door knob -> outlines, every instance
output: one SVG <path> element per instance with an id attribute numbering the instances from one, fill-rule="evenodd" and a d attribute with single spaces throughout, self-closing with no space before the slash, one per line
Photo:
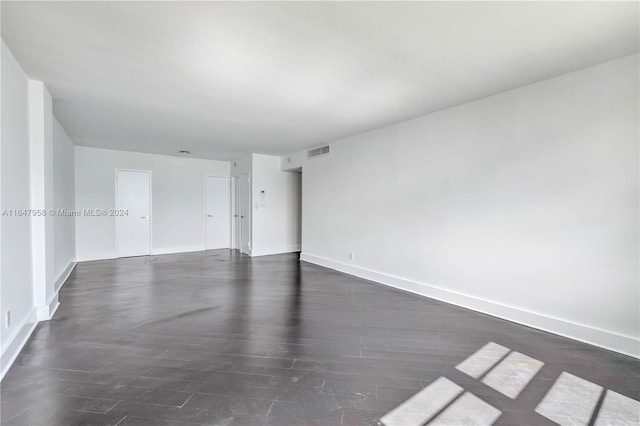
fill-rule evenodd
<path id="1" fill-rule="evenodd" d="M 148 216 L 142 216 L 139 218 L 144 219 L 148 218 Z"/>
<path id="2" fill-rule="evenodd" d="M 209 215 L 206 216 L 210 217 L 214 217 L 214 215 L 207 214 Z"/>

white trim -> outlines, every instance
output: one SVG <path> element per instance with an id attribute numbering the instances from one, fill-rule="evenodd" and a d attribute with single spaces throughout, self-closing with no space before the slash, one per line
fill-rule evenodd
<path id="1" fill-rule="evenodd" d="M 237 245 L 236 224 L 236 219 L 237 215 L 236 208 L 236 177 L 230 177 L 230 223 L 231 229 L 230 248 L 235 249 Z"/>
<path id="2" fill-rule="evenodd" d="M 233 187 L 234 193 L 233 216 L 233 226 L 234 244 L 232 248 L 242 252 L 241 221 L 241 204 L 242 200 L 241 189 L 241 175 L 232 178 L 234 183 Z"/>
<path id="3" fill-rule="evenodd" d="M 59 301 L 59 291 L 64 284 L 76 265 L 76 260 L 75 257 L 69 263 L 67 267 L 59 274 L 54 286 L 54 292 L 46 303 L 46 304 L 35 307 L 36 311 L 36 319 L 39 321 L 45 321 L 51 319 L 57 310 L 60 304 Z"/>
<path id="4" fill-rule="evenodd" d="M 332 260 L 306 253 L 301 253 L 300 260 L 332 269 L 399 289 L 459 306 L 538 329 L 624 354 L 636 358 L 640 358 L 640 339 L 586 325 L 517 307 L 506 305 L 501 303 L 407 279 L 376 271 Z"/>
<path id="5" fill-rule="evenodd" d="M 52 312 L 56 311 L 59 305 L 58 298 L 58 294 L 59 293 L 55 292 L 44 305 L 37 306 L 35 307 L 36 311 L 36 317 L 37 321 L 45 321 L 51 319 Z"/>
<path id="6" fill-rule="evenodd" d="M 115 187 L 114 193 L 115 197 L 114 201 L 115 209 L 118 210 L 118 172 L 121 171 L 128 172 L 147 173 L 149 177 L 149 235 L 148 254 L 142 254 L 147 256 L 152 254 L 153 240 L 153 215 L 152 192 L 152 171 L 150 170 L 116 168 L 114 173 Z M 116 257 L 130 257 L 128 256 L 120 256 L 119 251 L 119 247 L 117 217 L 115 219 L 115 246 Z"/>
<path id="7" fill-rule="evenodd" d="M 253 200 L 252 173 L 248 172 L 242 174 L 239 176 L 241 179 L 246 176 L 248 184 L 249 192 L 248 212 L 242 212 L 242 207 L 243 201 L 245 197 L 244 191 L 242 191 L 242 180 L 240 181 L 241 189 L 241 201 L 240 199 L 241 216 L 242 218 L 243 213 L 247 215 L 245 219 L 247 219 L 248 223 L 248 229 L 245 230 L 248 232 L 248 245 L 246 251 L 243 245 L 243 220 L 240 221 L 240 252 L 247 255 L 252 256 L 253 251 L 252 246 L 252 238 L 253 234 L 252 229 L 253 212 L 252 214 L 253 204 Z"/>
<path id="8" fill-rule="evenodd" d="M 70 275 L 77 264 L 77 258 L 74 256 L 69 262 L 66 268 L 62 271 L 61 271 L 56 280 L 54 287 L 57 293 L 59 290 L 63 286 Z"/>
<path id="9" fill-rule="evenodd" d="M 49 312 L 49 316 L 48 320 L 52 319 L 55 314 L 57 311 L 61 304 L 59 301 L 59 293 L 56 293 L 56 302 L 55 306 L 51 307 L 50 308 Z"/>
<path id="10" fill-rule="evenodd" d="M 299 252 L 301 249 L 301 245 L 290 245 L 292 246 L 269 247 L 261 249 L 257 249 L 253 248 L 250 254 L 253 258 L 254 257 L 279 254 L 295 252 Z"/>
<path id="11" fill-rule="evenodd" d="M 117 258 L 117 253 L 114 251 L 110 251 L 108 252 L 99 252 L 81 255 L 78 255 L 77 262 L 81 262 L 101 260 L 109 260 Z"/>
<path id="12" fill-rule="evenodd" d="M 153 249 L 153 255 L 157 255 L 174 254 L 182 253 L 197 252 L 205 251 L 205 247 L 200 245 L 198 246 L 193 246 L 173 247 L 169 247 L 163 248 Z"/>
<path id="13" fill-rule="evenodd" d="M 36 309 L 36 318 L 38 322 L 50 320 L 53 314 L 59 308 L 58 294 L 54 293 L 47 303 L 44 305 L 38 306 L 34 309 Z"/>
<path id="14" fill-rule="evenodd" d="M 165 247 L 157 248 L 152 248 L 152 255 L 159 255 L 172 254 L 207 251 L 203 245 L 197 245 L 195 246 Z M 102 260 L 111 260 L 119 258 L 115 252 L 100 252 L 78 256 L 77 262 L 95 261 Z"/>
<path id="15" fill-rule="evenodd" d="M 2 354 L 0 358 L 0 365 L 1 367 L 0 376 L 1 381 L 31 336 L 38 322 L 36 316 L 36 310 L 34 307 L 24 318 L 9 339 L 4 340 L 2 347 Z"/>

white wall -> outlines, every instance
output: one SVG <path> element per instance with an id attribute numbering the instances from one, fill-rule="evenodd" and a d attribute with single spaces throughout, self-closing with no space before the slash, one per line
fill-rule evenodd
<path id="1" fill-rule="evenodd" d="M 239 176 L 243 174 L 250 174 L 252 169 L 252 158 L 253 160 L 252 154 L 247 154 L 240 157 L 236 160 L 232 162 L 230 172 L 230 177 L 235 177 Z"/>
<path id="2" fill-rule="evenodd" d="M 252 214 L 252 256 L 264 255 L 300 251 L 301 208 L 301 177 L 299 173 L 280 171 L 280 157 L 257 154 L 253 154 L 252 165 L 252 193 L 253 197 Z M 264 190 L 264 197 L 260 194 Z"/>
<path id="3" fill-rule="evenodd" d="M 0 293 L 1 297 L 0 307 L 1 337 L 2 343 L 1 374 L 3 375 L 24 342 L 31 332 L 36 322 L 33 297 L 31 250 L 31 219 L 26 216 L 21 217 L 1 216 L 0 233 L 2 260 Z M 28 209 L 30 205 L 30 184 L 28 79 L 25 74 L 4 42 L 1 42 L 1 113 L 1 166 L 0 195 L 2 209 Z M 7 310 L 11 310 L 11 326 L 7 329 L 5 321 Z"/>
<path id="4" fill-rule="evenodd" d="M 303 170 L 303 259 L 561 334 L 639 357 L 639 216 L 638 143 L 639 139 L 638 58 L 637 54 L 353 137 L 332 144 L 330 155 L 306 161 Z M 348 261 L 348 251 L 354 252 L 353 262 Z"/>
<path id="5" fill-rule="evenodd" d="M 53 117 L 53 188 L 54 198 L 53 202 L 55 210 L 75 210 L 75 184 L 74 161 L 74 145 L 58 121 Z M 56 215 L 54 219 L 54 263 L 55 289 L 59 288 L 76 260 L 75 237 L 75 216 Z"/>
<path id="6" fill-rule="evenodd" d="M 2 260 L 0 294 L 1 335 L 2 351 L 0 377 L 4 375 L 30 335 L 38 321 L 50 319 L 58 306 L 58 291 L 74 265 L 75 249 L 73 218 L 59 218 L 52 212 L 56 207 L 74 209 L 73 184 L 73 145 L 53 116 L 51 96 L 43 83 L 29 79 L 3 41 L 1 54 L 2 58 L 2 117 L 0 203 L 3 211 L 32 209 L 46 211 L 46 215 L 2 216 L 0 222 L 0 233 Z M 7 328 L 6 319 L 10 310 L 11 324 Z"/>
<path id="7" fill-rule="evenodd" d="M 307 159 L 309 150 L 303 150 L 292 154 L 286 155 L 281 157 L 280 162 L 280 170 L 286 171 L 299 170 Z"/>
<path id="8" fill-rule="evenodd" d="M 75 151 L 75 197 L 77 209 L 115 209 L 115 169 L 148 170 L 152 172 L 152 253 L 157 254 L 205 250 L 204 176 L 230 176 L 230 166 L 228 162 L 109 150 L 76 146 Z M 115 217 L 86 217 L 78 216 L 76 220 L 76 247 L 79 260 L 115 258 L 116 254 Z"/>

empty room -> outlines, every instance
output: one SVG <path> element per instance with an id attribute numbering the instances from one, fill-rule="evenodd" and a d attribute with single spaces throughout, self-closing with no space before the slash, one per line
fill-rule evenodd
<path id="1" fill-rule="evenodd" d="M 10 1 L 0 1 L 1 28 L 0 143 L 0 421 L 3 425 L 234 426 L 640 425 L 640 2 L 626 1 Z"/>

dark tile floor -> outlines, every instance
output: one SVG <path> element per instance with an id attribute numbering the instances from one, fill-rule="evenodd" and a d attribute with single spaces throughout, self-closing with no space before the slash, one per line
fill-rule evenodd
<path id="1" fill-rule="evenodd" d="M 442 375 L 464 387 L 503 412 L 497 423 L 516 425 L 544 425 L 550 422 L 532 411 L 563 370 L 635 399 L 640 399 L 640 361 L 624 356 L 443 303 L 413 295 L 298 261 L 297 254 L 250 258 L 228 250 L 207 252 L 80 263 L 62 290 L 60 307 L 53 320 L 41 323 L 1 384 L 2 423 L 29 425 L 167 425 L 195 424 L 236 425 L 347 425 L 374 424 L 376 419 Z M 491 340 L 545 362 L 543 368 L 515 402 L 453 367 Z"/>

